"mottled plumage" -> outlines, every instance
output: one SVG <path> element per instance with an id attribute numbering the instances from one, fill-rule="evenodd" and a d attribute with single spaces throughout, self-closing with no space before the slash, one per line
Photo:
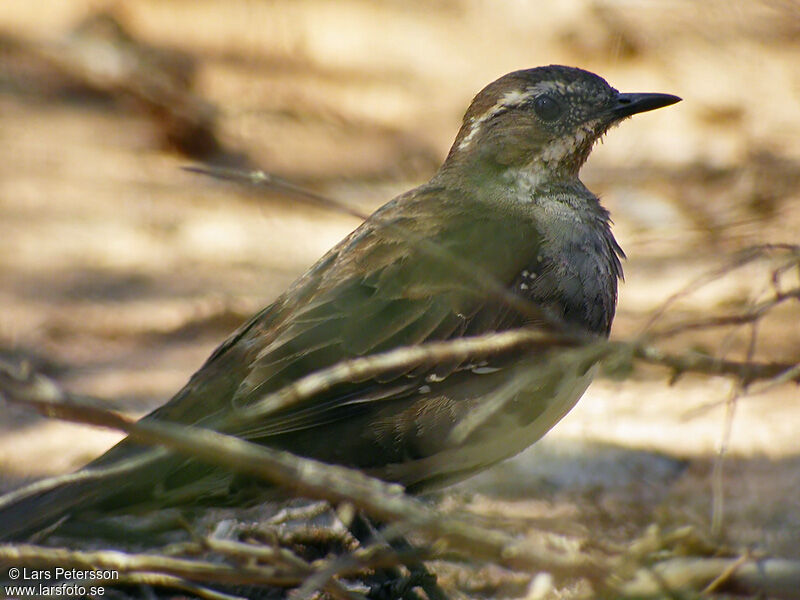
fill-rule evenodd
<path id="1" fill-rule="evenodd" d="M 558 323 L 601 336 L 608 335 L 614 315 L 622 252 L 610 232 L 608 214 L 577 176 L 595 141 L 611 126 L 628 115 L 676 102 L 672 95 L 621 95 L 598 76 L 578 69 L 554 66 L 514 72 L 487 86 L 473 101 L 446 161 L 431 181 L 392 200 L 317 262 L 290 289 L 225 341 L 175 397 L 145 418 L 200 425 L 321 460 L 353 466 L 419 491 L 462 478 L 520 451 L 542 436 L 573 406 L 591 380 L 591 365 L 561 363 L 557 352 L 536 351 L 498 356 L 479 364 L 441 364 L 344 384 L 260 422 L 230 425 L 229 414 L 302 377 L 339 361 L 404 346 L 474 335 L 535 323 L 543 327 Z M 264 496 L 264 483 L 256 485 L 217 468 L 124 441 L 86 468 L 113 467 L 138 456 L 144 463 L 131 473 L 70 485 L 29 498 L 0 511 L 0 537 L 18 537 L 54 521 L 57 517 L 94 508 L 105 510 L 204 502 L 224 504 L 253 502 Z M 457 445 L 449 434 L 465 415 L 499 393 L 509 397 L 502 410 Z M 535 311 L 521 312 L 479 283 L 487 276 L 532 305 Z"/>

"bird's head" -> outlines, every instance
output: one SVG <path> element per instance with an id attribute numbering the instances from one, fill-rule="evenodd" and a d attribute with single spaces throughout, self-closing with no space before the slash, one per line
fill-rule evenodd
<path id="1" fill-rule="evenodd" d="M 465 114 L 463 123 L 445 163 L 445 169 L 457 165 L 472 171 L 525 169 L 546 177 L 575 177 L 588 156 L 594 143 L 611 127 L 630 115 L 670 105 L 681 100 L 677 96 L 655 93 L 620 93 L 599 76 L 581 69 L 554 65 L 512 72 L 489 84 L 476 96 Z"/>

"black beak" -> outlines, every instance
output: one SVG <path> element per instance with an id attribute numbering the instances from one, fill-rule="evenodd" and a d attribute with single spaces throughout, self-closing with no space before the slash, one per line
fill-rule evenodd
<path id="1" fill-rule="evenodd" d="M 660 93 L 618 93 L 616 104 L 612 109 L 611 113 L 615 119 L 621 119 L 639 113 L 653 110 L 671 105 L 681 101 L 681 98 L 673 95 Z"/>

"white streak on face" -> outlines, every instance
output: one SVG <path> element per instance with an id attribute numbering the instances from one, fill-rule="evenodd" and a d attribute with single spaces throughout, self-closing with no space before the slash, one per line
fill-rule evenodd
<path id="1" fill-rule="evenodd" d="M 551 81 L 545 81 L 523 90 L 516 89 L 508 91 L 489 109 L 480 116 L 471 118 L 469 131 L 459 144 L 458 149 L 462 150 L 469 146 L 472 140 L 481 129 L 482 124 L 489 120 L 500 112 L 519 106 L 531 98 L 546 92 L 554 91 L 559 92 L 563 90 L 563 86 Z"/>
<path id="2" fill-rule="evenodd" d="M 480 130 L 483 123 L 495 116 L 497 114 L 508 109 L 520 105 L 525 99 L 530 97 L 531 93 L 518 90 L 512 90 L 505 93 L 502 98 L 495 103 L 491 108 L 478 117 L 473 117 L 470 122 L 470 130 L 457 147 L 462 150 L 470 145 L 471 141 Z"/>
<path id="3" fill-rule="evenodd" d="M 557 88 L 552 82 L 542 82 L 534 86 L 523 90 L 516 89 L 508 91 L 490 108 L 480 116 L 471 118 L 469 131 L 459 144 L 458 149 L 462 150 L 469 146 L 472 140 L 481 129 L 482 124 L 501 112 L 521 105 L 529 99 L 547 91 Z"/>

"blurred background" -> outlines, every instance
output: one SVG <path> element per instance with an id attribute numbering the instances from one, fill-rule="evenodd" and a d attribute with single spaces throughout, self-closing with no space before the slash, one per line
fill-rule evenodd
<path id="1" fill-rule="evenodd" d="M 514 69 L 557 63 L 594 70 L 621 91 L 677 93 L 685 102 L 630 120 L 608 134 L 583 171 L 583 179 L 613 213 L 616 236 L 628 255 L 613 338 L 630 339 L 645 328 L 656 310 L 674 294 L 685 291 L 658 319 L 661 325 L 748 311 L 781 289 L 798 288 L 798 271 L 775 274 L 779 257 L 768 255 L 707 283 L 701 276 L 724 267 L 738 251 L 756 244 L 798 243 L 800 227 L 800 4 L 794 1 L 570 0 L 555 2 L 468 0 L 248 0 L 3 1 L 0 5 L 0 357 L 28 361 L 75 392 L 102 397 L 131 414 L 142 414 L 167 400 L 238 323 L 273 299 L 307 267 L 359 223 L 356 219 L 286 194 L 266 193 L 184 171 L 182 167 L 203 162 L 264 170 L 368 212 L 431 176 L 444 158 L 471 98 L 487 83 Z M 576 408 L 536 449 L 445 494 L 442 506 L 470 510 L 518 529 L 546 520 L 579 538 L 592 532 L 624 543 L 653 523 L 668 526 L 688 524 L 720 536 L 735 549 L 754 547 L 785 556 L 800 556 L 800 401 L 797 385 L 780 385 L 734 401 L 737 387 L 729 379 L 687 376 L 670 385 L 668 372 L 638 369 L 628 380 L 599 379 Z M 118 435 L 41 418 L 14 407 L 0 405 L 0 487 L 7 490 L 29 479 L 74 469 L 112 445 Z M 800 310 L 796 299 L 780 303 L 753 326 L 691 330 L 670 337 L 662 346 L 676 351 L 695 349 L 729 358 L 797 362 L 800 351 Z"/>

